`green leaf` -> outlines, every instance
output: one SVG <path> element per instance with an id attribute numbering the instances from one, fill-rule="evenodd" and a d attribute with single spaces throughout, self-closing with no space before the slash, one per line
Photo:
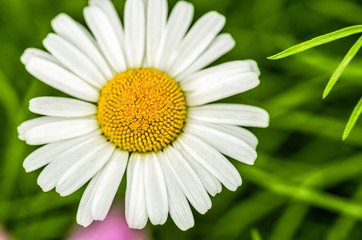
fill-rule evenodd
<path id="1" fill-rule="evenodd" d="M 325 89 L 323 94 L 323 98 L 327 97 L 327 96 L 333 87 L 336 83 L 343 72 L 348 65 L 361 47 L 362 45 L 362 35 L 351 48 L 348 52 L 331 77 Z"/>
<path id="2" fill-rule="evenodd" d="M 354 126 L 362 112 L 362 96 L 361 98 L 355 107 L 353 111 L 345 128 L 343 135 L 343 140 L 345 140 L 348 136 L 350 132 Z"/>
<path id="3" fill-rule="evenodd" d="M 324 35 L 319 36 L 310 40 L 304 42 L 289 48 L 282 52 L 274 55 L 270 57 L 267 58 L 273 60 L 284 58 L 289 56 L 306 50 L 335 40 L 351 35 L 362 32 L 362 25 L 354 25 L 356 26 L 352 26 L 335 31 Z"/>

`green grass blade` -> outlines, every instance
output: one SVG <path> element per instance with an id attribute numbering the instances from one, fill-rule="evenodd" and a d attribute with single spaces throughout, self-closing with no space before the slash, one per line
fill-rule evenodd
<path id="1" fill-rule="evenodd" d="M 360 14 L 362 12 L 362 8 L 360 4 L 356 1 L 352 1 L 330 0 L 323 0 L 321 1 L 314 1 L 308 2 L 308 6 L 315 11 L 333 19 L 337 19 L 342 21 L 348 23 L 348 22 L 354 24 L 361 21 Z"/>
<path id="2" fill-rule="evenodd" d="M 272 192 L 263 191 L 255 194 L 252 196 L 240 202 L 231 208 L 226 210 L 224 214 L 212 228 L 207 239 L 228 239 L 232 240 L 237 239 L 240 234 L 248 229 L 258 221 L 266 217 L 287 202 L 288 198 L 283 195 L 275 194 Z M 303 186 L 312 187 L 318 189 L 323 189 L 332 187 L 345 181 L 347 181 L 361 175 L 362 171 L 362 154 L 358 154 L 347 158 L 345 156 L 341 159 L 337 159 L 331 163 L 317 168 L 316 169 L 293 175 L 289 181 L 300 183 Z M 249 170 L 251 168 L 240 165 L 238 168 L 248 183 L 253 176 L 248 176 Z M 276 158 L 268 158 L 269 162 L 280 165 Z"/>
<path id="3" fill-rule="evenodd" d="M 340 136 L 334 134 L 339 131 L 345 127 L 345 123 L 341 119 L 323 115 L 312 114 L 305 111 L 293 111 L 282 116 L 276 121 L 273 122 L 273 127 L 277 129 L 281 129 L 287 131 L 295 131 L 313 135 L 321 136 L 334 141 L 340 142 L 341 140 Z M 360 136 L 362 135 L 362 127 L 356 126 L 353 133 L 350 137 L 348 143 L 349 145 L 361 147 L 362 145 Z"/>
<path id="4" fill-rule="evenodd" d="M 301 185 L 292 183 L 280 178 L 260 169 L 254 168 L 248 168 L 248 175 L 247 177 L 244 171 L 244 174 L 249 180 L 263 188 L 280 195 L 284 196 L 304 202 L 311 205 L 315 207 L 319 207 L 323 209 L 329 210 L 336 213 L 348 215 L 362 220 L 362 207 L 360 203 L 356 201 L 351 201 L 348 199 L 342 197 Z"/>
<path id="5" fill-rule="evenodd" d="M 340 62 L 334 55 L 326 53 L 322 53 L 316 49 L 311 49 L 308 54 L 295 55 L 295 62 L 288 62 L 287 66 L 292 64 L 295 66 L 292 68 L 286 68 L 285 67 L 286 71 L 293 72 L 305 78 L 310 78 L 310 76 L 303 72 L 301 74 L 299 67 L 303 66 L 303 69 L 309 68 L 315 73 L 312 75 L 316 76 L 325 77 L 326 75 L 330 75 L 331 71 L 331 66 L 337 66 Z M 358 87 L 362 87 L 362 81 L 359 81 L 359 78 L 362 76 L 361 59 L 354 59 L 357 61 L 352 61 L 348 66 L 348 71 L 344 71 L 343 76 L 345 83 L 352 84 Z"/>
<path id="6" fill-rule="evenodd" d="M 362 112 L 362 96 L 361 98 L 357 104 L 353 111 L 345 128 L 342 139 L 345 140 L 347 138 L 351 131 L 358 119 Z"/>
<path id="7" fill-rule="evenodd" d="M 286 202 L 286 198 L 284 196 L 273 194 L 275 193 L 263 191 L 255 194 L 234 206 L 223 215 L 212 229 L 206 239 L 225 239 L 232 240 L 237 239 L 241 232 L 245 231 L 258 221 L 266 217 L 272 212 L 279 208 Z M 241 212 L 243 217 L 240 217 Z"/>
<path id="8" fill-rule="evenodd" d="M 335 71 L 329 81 L 325 89 L 323 94 L 323 98 L 327 97 L 333 87 L 336 83 L 343 72 L 348 65 L 362 46 L 362 35 L 351 48 L 345 56 L 344 58 Z"/>
<path id="9" fill-rule="evenodd" d="M 279 219 L 275 227 L 270 236 L 269 240 L 279 240 L 281 239 L 286 240 L 290 240 L 295 239 L 295 235 L 298 229 L 302 223 L 307 214 L 309 209 L 309 205 L 306 204 L 301 202 L 295 201 L 291 201 L 291 202 L 282 214 Z"/>
<path id="10" fill-rule="evenodd" d="M 356 26 L 352 26 L 335 31 L 324 35 L 319 36 L 310 40 L 304 42 L 289 48 L 284 51 L 274 55 L 270 57 L 268 57 L 268 59 L 273 60 L 284 58 L 289 56 L 306 50 L 335 40 L 351 35 L 362 32 L 362 25 L 354 25 Z"/>
<path id="11" fill-rule="evenodd" d="M 317 77 L 301 83 L 290 88 L 289 88 L 282 92 L 266 100 L 264 103 L 265 108 L 269 111 L 274 120 L 294 110 L 303 105 L 308 104 L 313 101 L 319 98 L 320 94 L 319 85 L 323 78 L 324 77 Z"/>
<path id="12" fill-rule="evenodd" d="M 325 240 L 332 240 L 347 239 L 358 222 L 358 220 L 352 217 L 343 215 L 338 218 L 337 219 L 326 236 Z M 356 201 L 361 201 L 362 199 L 362 185 L 360 185 L 353 198 Z"/>
<path id="13" fill-rule="evenodd" d="M 251 230 L 251 234 L 252 240 L 262 240 L 262 239 L 259 232 L 256 228 L 254 228 Z"/>
<path id="14" fill-rule="evenodd" d="M 9 121 L 13 121 L 17 114 L 17 112 L 19 108 L 19 101 L 18 96 L 10 80 L 6 77 L 4 73 L 0 70 L 0 104 L 2 104 L 8 117 Z"/>

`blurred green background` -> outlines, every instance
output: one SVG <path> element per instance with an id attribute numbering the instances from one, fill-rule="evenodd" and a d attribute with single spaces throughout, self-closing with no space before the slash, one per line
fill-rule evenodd
<path id="1" fill-rule="evenodd" d="M 176 240 L 189 239 L 258 239 L 275 240 L 302 239 L 313 240 L 362 239 L 362 121 L 358 122 L 347 140 L 342 142 L 341 137 L 346 123 L 362 92 L 362 52 L 356 56 L 326 100 L 322 100 L 322 93 L 329 78 L 348 50 L 357 39 L 357 34 L 282 60 L 270 61 L 266 57 L 313 37 L 345 27 L 362 23 L 362 2 L 349 0 L 194 0 L 196 19 L 211 9 L 226 15 L 227 21 L 224 31 L 232 34 L 236 41 L 236 47 L 216 63 L 239 59 L 256 59 L 262 71 L 260 86 L 252 91 L 223 100 L 223 102 L 245 103 L 260 106 L 268 110 L 271 116 L 270 128 L 264 129 L 251 129 L 259 137 L 258 158 L 254 166 L 247 166 L 232 160 L 243 176 L 243 185 L 235 192 L 224 190 L 212 199 L 213 207 L 204 216 L 195 212 L 196 226 L 185 232 L 180 231 L 169 218 L 164 226 L 147 225 L 147 230 L 154 239 Z M 36 182 L 40 170 L 26 174 L 21 163 L 34 148 L 18 140 L 16 128 L 22 121 L 35 117 L 27 110 L 29 99 L 38 96 L 61 94 L 37 80 L 27 73 L 19 60 L 22 53 L 28 46 L 42 48 L 41 41 L 51 30 L 49 21 L 59 13 L 64 12 L 83 23 L 82 8 L 87 5 L 87 0 L 31 0 L 0 0 L 0 119 L 1 125 L 0 148 L 0 224 L 16 239 L 61 239 L 67 236 L 74 226 L 77 207 L 84 188 L 67 197 L 60 197 L 54 190 L 44 194 Z M 125 185 L 124 180 L 115 202 L 122 203 Z M 122 16 L 124 0 L 115 0 L 115 4 Z M 173 0 L 168 2 L 171 8 L 177 1 Z"/>

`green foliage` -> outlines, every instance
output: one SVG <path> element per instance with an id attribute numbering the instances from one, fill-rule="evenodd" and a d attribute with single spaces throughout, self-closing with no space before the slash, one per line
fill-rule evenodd
<path id="1" fill-rule="evenodd" d="M 260 87 L 222 101 L 250 104 L 260 106 L 268 110 L 271 116 L 271 126 L 266 129 L 250 129 L 259 137 L 258 158 L 254 166 L 248 166 L 230 159 L 243 176 L 243 184 L 235 193 L 225 189 L 212 199 L 213 207 L 204 215 L 195 212 L 195 227 L 185 232 L 180 231 L 169 219 L 164 226 L 153 226 L 149 223 L 146 229 L 155 240 L 218 239 L 313 240 L 362 239 L 361 221 L 362 217 L 362 153 L 362 126 L 356 121 L 361 111 L 361 99 L 352 116 L 346 131 L 354 127 L 344 144 L 339 137 L 345 126 L 345 120 L 352 110 L 351 106 L 361 98 L 362 59 L 357 55 L 337 76 L 344 79 L 334 88 L 333 96 L 322 102 L 320 96 L 324 81 L 339 64 L 340 58 L 357 39 L 347 38 L 331 42 L 326 46 L 310 49 L 308 53 L 295 55 L 293 61 L 280 60 L 271 62 L 264 57 L 318 35 L 348 26 L 362 23 L 362 14 L 357 14 L 362 8 L 361 2 L 350 0 L 224 0 L 194 0 L 195 14 L 198 18 L 207 11 L 216 10 L 224 14 L 227 20 L 224 32 L 230 32 L 236 40 L 236 47 L 216 63 L 239 59 L 256 59 L 262 72 Z M 88 2 L 71 0 L 53 1 L 39 0 L 33 1 L 1 0 L 0 17 L 0 121 L 2 128 L 0 139 L 0 225 L 16 239 L 65 239 L 75 226 L 76 211 L 84 188 L 67 197 L 61 197 L 54 191 L 44 193 L 36 183 L 40 170 L 27 174 L 22 167 L 22 161 L 34 148 L 17 139 L 16 127 L 20 122 L 35 117 L 27 110 L 29 101 L 32 97 L 59 95 L 59 92 L 39 82 L 26 72 L 19 59 L 26 47 L 41 47 L 42 40 L 50 30 L 50 20 L 60 12 L 66 12 L 83 24 L 82 9 Z M 124 182 L 114 202 L 123 205 L 124 193 Z M 361 31 L 361 26 L 342 32 L 340 37 Z M 119 10 L 125 1 L 114 0 Z M 169 2 L 171 8 L 177 1 L 173 0 Z M 349 57 L 355 54 L 357 45 Z"/>
<path id="2" fill-rule="evenodd" d="M 317 37 L 294 46 L 287 49 L 282 52 L 269 57 L 268 58 L 268 59 L 275 60 L 287 57 L 295 54 L 309 49 L 329 42 L 354 34 L 362 32 L 362 25 L 356 25 L 358 26 L 353 26 L 345 28 Z"/>
<path id="3" fill-rule="evenodd" d="M 251 232 L 252 240 L 262 240 L 262 239 L 257 229 L 252 229 Z"/>
<path id="4" fill-rule="evenodd" d="M 268 59 L 275 60 L 287 57 L 301 52 L 320 45 L 354 34 L 362 32 L 362 25 L 356 25 L 339 30 L 326 34 L 320 36 L 304 42 L 289 48 L 283 51 L 268 58 Z M 345 69 L 351 61 L 362 46 L 362 35 L 350 49 L 336 69 L 330 79 L 323 93 L 323 98 L 326 98 L 342 74 Z M 359 102 L 355 108 L 348 122 L 342 137 L 344 141 L 345 140 L 354 126 L 361 112 L 361 107 Z"/>
<path id="5" fill-rule="evenodd" d="M 323 98 L 326 98 L 329 93 L 336 83 L 342 74 L 345 69 L 356 54 L 361 47 L 362 45 L 362 37 L 360 37 L 347 53 L 344 58 L 335 71 L 329 81 L 323 93 Z"/>
<path id="6" fill-rule="evenodd" d="M 344 131 L 343 136 L 343 140 L 345 140 L 348 136 L 350 132 L 356 123 L 358 119 L 362 112 L 362 98 L 361 98 L 355 107 L 352 113 Z"/>

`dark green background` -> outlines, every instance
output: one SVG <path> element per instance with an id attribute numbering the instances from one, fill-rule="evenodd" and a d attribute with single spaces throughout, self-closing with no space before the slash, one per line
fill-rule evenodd
<path id="1" fill-rule="evenodd" d="M 362 52 L 356 56 L 326 100 L 322 100 L 322 92 L 331 74 L 358 36 L 351 36 L 282 60 L 268 61 L 266 57 L 313 37 L 348 26 L 362 23 L 362 4 L 358 1 L 328 0 L 194 0 L 196 18 L 213 9 L 225 15 L 227 20 L 224 31 L 232 34 L 236 41 L 236 47 L 218 62 L 240 59 L 255 59 L 259 64 L 262 73 L 260 86 L 252 91 L 222 101 L 226 102 L 245 103 L 260 106 L 268 110 L 271 116 L 270 128 L 264 129 L 253 129 L 260 141 L 258 149 L 259 156 L 254 166 L 247 166 L 232 160 L 243 176 L 243 185 L 235 192 L 224 190 L 213 199 L 213 208 L 203 216 L 195 212 L 196 226 L 185 232 L 180 231 L 169 218 L 164 226 L 147 225 L 146 229 L 154 239 L 255 239 L 258 232 L 263 239 L 274 240 L 296 239 L 303 240 L 362 239 L 362 127 L 360 120 L 346 141 L 341 140 L 344 127 L 361 94 L 362 84 Z M 27 174 L 22 167 L 22 160 L 35 148 L 27 145 L 17 139 L 16 126 L 23 121 L 35 117 L 27 109 L 29 99 L 37 96 L 61 94 L 55 90 L 38 81 L 26 72 L 19 59 L 23 51 L 28 47 L 42 48 L 41 43 L 50 30 L 50 20 L 62 11 L 83 23 L 82 9 L 88 2 L 84 0 L 0 0 L 0 205 L 0 224 L 16 239 L 60 239 L 66 236 L 75 225 L 75 215 L 83 189 L 68 197 L 61 197 L 53 191 L 44 194 L 36 182 L 40 170 Z M 115 201 L 122 204 L 124 196 L 124 181 Z M 118 10 L 122 12 L 124 1 L 115 0 Z M 172 0 L 170 6 L 176 3 Z"/>

